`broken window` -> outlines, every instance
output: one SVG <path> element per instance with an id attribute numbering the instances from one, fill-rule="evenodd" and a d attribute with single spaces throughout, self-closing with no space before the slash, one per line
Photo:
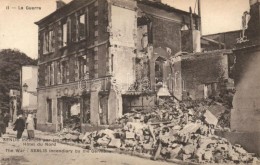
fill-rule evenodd
<path id="1" fill-rule="evenodd" d="M 83 105 L 82 116 L 83 118 L 82 117 L 83 123 L 88 123 L 89 125 L 90 121 L 90 96 L 87 96 L 83 97 Z"/>
<path id="2" fill-rule="evenodd" d="M 51 75 L 50 77 L 51 73 L 51 67 L 52 66 L 48 65 L 47 70 L 47 84 L 48 86 L 51 85 Z"/>
<path id="3" fill-rule="evenodd" d="M 160 57 L 158 57 L 155 62 L 155 78 L 156 84 L 161 83 L 163 83 L 163 71 L 164 59 Z"/>
<path id="4" fill-rule="evenodd" d="M 108 96 L 106 95 L 99 95 L 99 117 L 100 123 L 101 125 L 105 125 L 108 124 Z"/>
<path id="5" fill-rule="evenodd" d="M 52 123 L 52 100 L 51 99 L 47 99 L 47 113 L 48 119 L 47 117 L 47 122 Z"/>
<path id="6" fill-rule="evenodd" d="M 55 43 L 54 38 L 54 34 L 53 30 L 48 30 L 50 31 L 45 31 L 43 35 L 43 54 L 50 53 L 48 52 L 53 52 L 54 50 L 54 41 Z"/>
<path id="7" fill-rule="evenodd" d="M 48 43 L 49 47 L 48 45 L 49 50 L 47 51 L 52 52 L 54 51 L 54 34 L 53 30 L 50 30 L 49 33 L 49 38 Z"/>
<path id="8" fill-rule="evenodd" d="M 85 54 L 84 56 L 82 56 L 78 58 L 79 62 L 79 78 L 84 78 L 88 79 L 89 78 L 87 74 L 88 72 L 87 62 L 87 58 Z"/>
<path id="9" fill-rule="evenodd" d="M 68 39 L 67 34 L 68 36 L 67 23 L 64 23 L 62 26 L 62 46 L 67 46 Z"/>
<path id="10" fill-rule="evenodd" d="M 137 32 L 137 40 L 138 40 L 137 44 L 138 50 L 142 50 L 145 51 L 149 44 L 152 44 L 152 22 L 150 18 L 146 15 L 143 16 L 138 18 L 137 21 L 137 27 L 138 25 Z"/>
<path id="11" fill-rule="evenodd" d="M 54 85 L 54 63 L 51 63 L 50 68 L 50 85 Z"/>
<path id="12" fill-rule="evenodd" d="M 44 32 L 43 37 L 43 54 L 44 54 L 48 53 L 49 49 L 49 43 L 48 45 L 49 37 L 49 33 L 48 32 Z"/>
<path id="13" fill-rule="evenodd" d="M 61 66 L 61 79 L 62 83 L 66 83 L 67 82 L 67 78 L 68 66 L 68 61 L 62 61 Z"/>
<path id="14" fill-rule="evenodd" d="M 204 98 L 206 99 L 216 95 L 217 93 L 217 83 L 215 82 L 213 83 L 204 84 Z"/>
<path id="15" fill-rule="evenodd" d="M 85 33 L 86 29 L 86 25 L 85 14 L 81 15 L 79 17 L 79 40 L 85 39 L 85 35 L 87 35 Z"/>
<path id="16" fill-rule="evenodd" d="M 61 84 L 62 82 L 62 77 L 61 72 L 62 74 L 61 69 L 61 63 L 59 62 L 57 62 L 57 84 Z"/>

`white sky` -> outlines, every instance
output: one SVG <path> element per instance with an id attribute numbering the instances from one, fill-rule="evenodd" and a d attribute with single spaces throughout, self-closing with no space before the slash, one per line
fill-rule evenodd
<path id="1" fill-rule="evenodd" d="M 29 56 L 33 58 L 37 58 L 38 50 L 38 30 L 37 26 L 33 23 L 37 21 L 48 15 L 55 10 L 56 6 L 55 0 L 0 0 L 0 49 L 9 48 L 15 48 L 25 53 Z M 202 26 L 203 34 L 209 34 L 228 31 L 236 30 L 241 29 L 241 18 L 244 11 L 249 10 L 249 0 L 201 0 L 202 10 Z M 195 2 L 197 0 L 162 0 L 162 1 L 182 10 L 188 11 L 190 5 L 194 10 Z M 41 7 L 41 10 L 25 10 L 26 6 L 35 7 Z M 12 9 L 6 10 L 6 6 L 15 7 L 17 9 Z M 23 10 L 18 10 L 18 6 L 23 7 Z M 71 0 L 64 0 L 65 2 L 69 2 Z"/>

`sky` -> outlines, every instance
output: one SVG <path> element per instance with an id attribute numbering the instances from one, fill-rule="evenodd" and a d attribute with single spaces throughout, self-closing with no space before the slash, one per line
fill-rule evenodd
<path id="1" fill-rule="evenodd" d="M 55 0 L 0 0 L 0 49 L 4 49 L 8 48 L 17 49 L 23 52 L 29 56 L 34 59 L 38 57 L 38 27 L 33 23 L 39 20 L 53 12 L 56 8 L 56 4 Z M 249 0 L 201 0 L 202 28 L 202 35 L 210 34 L 241 29 L 242 19 L 241 19 L 243 12 L 249 10 Z M 183 10 L 188 11 L 190 6 L 194 9 L 196 0 L 162 0 L 162 2 L 166 3 L 176 8 Z M 62 0 L 67 3 L 72 0 Z M 33 10 L 31 10 L 32 7 L 37 7 Z M 9 6 L 9 9 L 6 8 Z"/>

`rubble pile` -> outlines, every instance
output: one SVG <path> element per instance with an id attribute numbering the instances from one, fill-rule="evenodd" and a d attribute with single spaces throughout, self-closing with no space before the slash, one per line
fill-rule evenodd
<path id="1" fill-rule="evenodd" d="M 80 138 L 81 137 L 82 137 L 81 133 L 77 130 L 73 130 L 69 128 L 65 128 L 63 129 L 59 132 L 58 133 L 57 135 L 59 136 L 61 140 L 70 141 L 79 141 L 77 142 L 81 141 Z"/>
<path id="2" fill-rule="evenodd" d="M 79 116 L 75 115 L 65 120 L 64 121 L 64 128 L 59 132 L 56 134 L 62 139 L 60 140 L 73 141 L 79 141 L 77 142 L 81 141 L 81 139 L 83 135 L 80 134 L 80 120 Z"/>
<path id="3" fill-rule="evenodd" d="M 133 110 L 133 112 L 125 114 L 122 118 L 118 119 L 117 123 L 123 124 L 123 128 L 113 130 L 107 129 L 91 132 L 87 132 L 84 136 L 79 134 L 76 135 L 70 132 L 70 137 L 65 137 L 76 140 L 76 138 L 91 148 L 116 148 L 122 150 L 140 153 L 152 156 L 155 159 L 178 159 L 186 161 L 201 163 L 247 163 L 251 162 L 255 159 L 251 154 L 247 152 L 239 145 L 233 145 L 225 139 L 214 135 L 214 131 L 217 127 L 218 129 L 222 128 L 218 124 L 218 118 L 208 110 L 210 104 L 212 104 L 209 100 L 205 101 L 192 101 L 176 103 L 172 100 L 160 100 L 160 106 L 155 107 L 146 112 Z"/>
<path id="4" fill-rule="evenodd" d="M 70 118 L 64 120 L 64 128 L 66 129 L 65 131 L 69 129 L 69 130 L 73 131 L 75 130 L 79 131 L 80 129 L 80 119 L 79 115 L 73 115 L 75 116 L 71 116 Z"/>
<path id="5" fill-rule="evenodd" d="M 118 119 L 118 123 L 125 124 L 123 130 L 117 130 L 113 134 L 112 130 L 107 130 L 90 134 L 83 139 L 89 142 L 94 139 L 94 146 L 111 147 L 122 148 L 128 150 L 154 155 L 154 158 L 161 157 L 168 159 L 176 158 L 183 160 L 188 160 L 201 163 L 202 162 L 214 162 L 219 163 L 232 161 L 236 163 L 241 162 L 249 162 L 253 157 L 245 151 L 241 146 L 232 146 L 227 140 L 214 135 L 214 129 L 218 127 L 218 119 L 207 109 L 210 103 L 209 101 L 201 102 L 191 101 L 178 104 L 174 103 L 173 100 L 161 100 L 160 106 L 156 107 L 148 112 L 136 112 L 125 114 L 122 118 Z"/>

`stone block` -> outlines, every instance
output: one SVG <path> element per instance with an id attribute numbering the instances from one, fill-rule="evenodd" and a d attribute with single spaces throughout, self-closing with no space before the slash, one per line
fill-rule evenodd
<path id="1" fill-rule="evenodd" d="M 120 148 L 121 144 L 121 140 L 119 139 L 111 139 L 110 144 L 109 142 L 108 147 Z"/>
<path id="2" fill-rule="evenodd" d="M 205 120 L 206 123 L 216 126 L 218 122 L 218 120 L 210 111 L 206 110 L 206 111 L 203 116 L 204 116 Z"/>
<path id="3" fill-rule="evenodd" d="M 126 132 L 126 139 L 134 139 L 135 137 L 135 133 L 131 132 Z"/>

